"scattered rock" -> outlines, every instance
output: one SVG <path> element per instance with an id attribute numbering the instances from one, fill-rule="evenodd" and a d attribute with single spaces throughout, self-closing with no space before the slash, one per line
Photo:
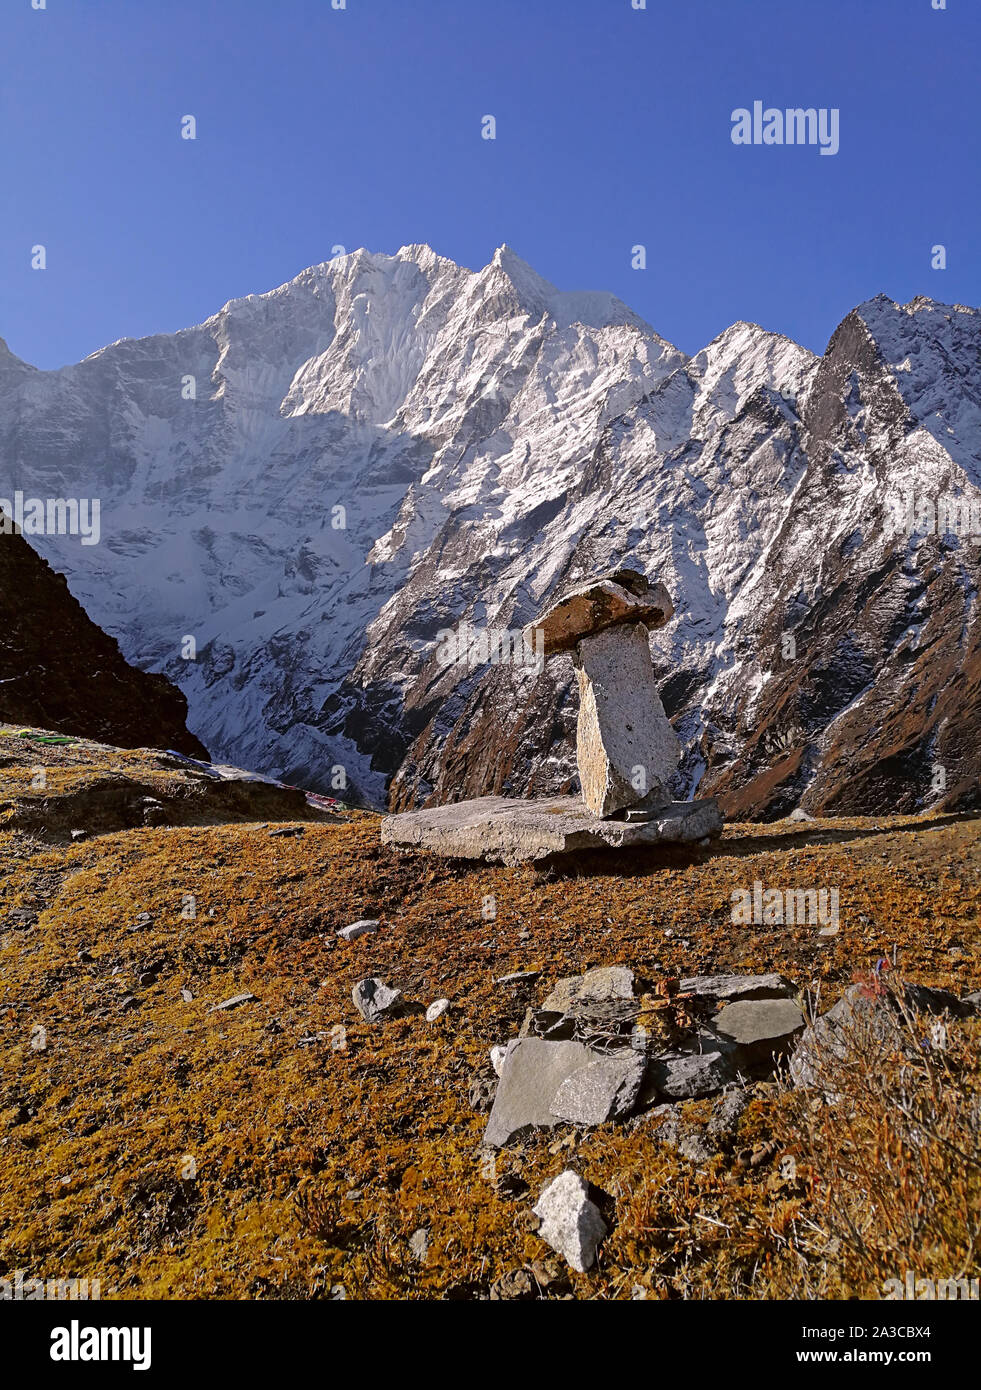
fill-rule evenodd
<path id="1" fill-rule="evenodd" d="M 401 998 L 401 991 L 388 986 L 378 977 L 369 977 L 358 982 L 354 987 L 352 993 L 353 1002 L 367 1023 L 373 1023 L 391 1015 L 398 1006 L 398 1002 Z"/>
<path id="2" fill-rule="evenodd" d="M 185 988 L 181 990 L 181 999 L 186 1003 L 193 1002 L 193 993 L 188 989 Z"/>
<path id="3" fill-rule="evenodd" d="M 762 975 L 723 975 L 687 977 L 679 981 L 679 992 L 717 1000 L 781 998 L 792 997 L 796 992 L 794 985 L 780 974 L 773 973 Z"/>
<path id="4" fill-rule="evenodd" d="M 698 1052 L 670 1051 L 653 1058 L 648 1066 L 646 1080 L 654 1093 L 674 1099 L 687 1099 L 711 1094 L 720 1090 L 735 1079 L 735 1073 L 730 1059 L 720 1051 Z"/>
<path id="5" fill-rule="evenodd" d="M 711 1030 L 730 1050 L 732 1063 L 739 1069 L 752 1069 L 762 1066 L 771 1066 L 774 1058 L 782 1055 L 805 1026 L 805 1019 L 796 1003 L 789 999 L 739 999 L 727 1004 L 711 1021 Z"/>
<path id="6" fill-rule="evenodd" d="M 672 1146 L 676 1145 L 682 1128 L 682 1123 L 680 1105 L 673 1103 L 662 1103 L 635 1118 L 634 1125 L 651 1123 L 654 1135 L 658 1141 Z"/>
<path id="7" fill-rule="evenodd" d="M 573 1170 L 567 1169 L 550 1183 L 542 1192 L 533 1210 L 540 1220 L 539 1235 L 578 1272 L 585 1272 L 594 1264 L 598 1247 L 609 1231 L 598 1207 L 590 1198 L 588 1184 Z"/>
<path id="8" fill-rule="evenodd" d="M 427 1228 L 421 1227 L 414 1232 L 409 1241 L 410 1252 L 415 1259 L 421 1263 L 425 1263 L 428 1255 L 429 1241 L 429 1232 Z"/>
<path id="9" fill-rule="evenodd" d="M 524 1301 L 536 1298 L 532 1275 L 524 1269 L 517 1269 L 501 1275 L 491 1286 L 489 1292 L 489 1301 Z"/>
<path id="10" fill-rule="evenodd" d="M 505 985 L 518 984 L 537 980 L 541 974 L 541 970 L 531 970 L 527 971 L 519 971 L 496 978 L 493 982 L 498 985 Z"/>
<path id="11" fill-rule="evenodd" d="M 480 1114 L 488 1114 L 492 1108 L 497 1088 L 497 1081 L 495 1077 L 480 1072 L 471 1081 L 468 1093 L 468 1102 L 473 1110 Z"/>
<path id="12" fill-rule="evenodd" d="M 595 968 L 579 976 L 560 979 L 541 1005 L 541 1010 L 565 1014 L 574 1012 L 583 1006 L 615 1000 L 633 999 L 635 992 L 635 976 L 631 969 L 621 966 Z"/>
<path id="13" fill-rule="evenodd" d="M 749 1097 L 743 1089 L 734 1089 L 726 1092 L 716 1102 L 706 1127 L 706 1132 L 709 1137 L 721 1143 L 728 1143 L 736 1133 L 739 1121 L 749 1102 Z"/>
<path id="14" fill-rule="evenodd" d="M 270 838 L 279 837 L 298 837 L 305 834 L 305 827 L 301 826 L 284 826 L 273 829 L 268 832 Z"/>
<path id="15" fill-rule="evenodd" d="M 700 1126 L 692 1125 L 683 1127 L 676 1140 L 676 1149 L 679 1156 L 696 1165 L 701 1165 L 711 1160 L 718 1150 L 710 1141 Z"/>
<path id="16" fill-rule="evenodd" d="M 248 992 L 244 992 L 237 995 L 233 996 L 210 1007 L 207 1011 L 208 1013 L 233 1009 L 245 1003 L 254 1001 L 257 997 L 252 993 Z"/>
<path id="17" fill-rule="evenodd" d="M 552 1113 L 557 1119 L 579 1126 L 595 1126 L 628 1114 L 636 1101 L 646 1069 L 644 1054 L 623 1049 L 621 1053 L 598 1059 L 578 1069 L 560 1083 L 550 1104 Z"/>
<path id="18" fill-rule="evenodd" d="M 363 935 L 376 933 L 379 929 L 381 924 L 379 919 L 363 919 L 352 923 L 338 930 L 336 935 L 346 942 L 352 941 Z"/>
<path id="19" fill-rule="evenodd" d="M 70 832 L 70 837 L 73 842 L 78 842 L 88 838 L 88 831 L 84 829 L 72 829 Z"/>
<path id="20" fill-rule="evenodd" d="M 529 1037 L 512 1041 L 507 1048 L 491 1112 L 482 1142 L 489 1147 L 502 1147 L 524 1130 L 535 1127 L 552 1127 L 561 1122 L 552 1109 L 553 1098 L 564 1080 L 598 1057 L 597 1053 L 575 1041 L 553 1042 Z"/>
<path id="21" fill-rule="evenodd" d="M 491 1063 L 497 1076 L 500 1078 L 508 1048 L 506 1044 L 498 1044 L 491 1047 L 489 1054 Z"/>
<path id="22" fill-rule="evenodd" d="M 427 1022 L 433 1023 L 446 1013 L 450 1006 L 450 1000 L 443 998 L 435 1001 L 427 1008 L 425 1016 Z"/>
<path id="23" fill-rule="evenodd" d="M 797 807 L 788 817 L 789 820 L 795 822 L 812 822 L 816 819 L 801 807 Z"/>

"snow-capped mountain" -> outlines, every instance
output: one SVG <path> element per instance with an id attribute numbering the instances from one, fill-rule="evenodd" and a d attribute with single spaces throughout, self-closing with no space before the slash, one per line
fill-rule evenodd
<path id="1" fill-rule="evenodd" d="M 73 593 L 137 664 L 166 672 L 188 695 L 190 725 L 216 756 L 292 781 L 402 806 L 496 791 L 545 793 L 574 785 L 572 662 L 560 656 L 540 670 L 503 663 L 443 664 L 445 631 L 520 629 L 565 585 L 619 564 L 639 568 L 668 585 L 678 613 L 651 642 L 665 703 L 686 748 L 677 790 L 721 793 L 733 814 L 775 815 L 800 802 L 813 810 L 882 810 L 964 800 L 978 781 L 977 543 L 968 537 L 892 534 L 890 501 L 981 492 L 981 313 L 921 299 L 902 307 L 880 295 L 849 314 L 821 359 L 780 335 L 740 322 L 689 360 L 610 294 L 558 292 L 505 246 L 477 273 L 418 245 L 388 256 L 360 251 L 310 269 L 271 293 L 233 301 L 199 327 L 141 340 L 123 340 L 60 372 L 39 372 L 0 349 L 0 493 L 102 499 L 102 542 L 87 548 L 66 535 L 30 538 L 69 579 Z"/>

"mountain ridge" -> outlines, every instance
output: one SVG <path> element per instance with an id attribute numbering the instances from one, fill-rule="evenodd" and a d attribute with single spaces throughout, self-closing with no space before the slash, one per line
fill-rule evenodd
<path id="1" fill-rule="evenodd" d="M 920 536 L 900 553 L 884 532 L 882 499 L 888 490 L 975 489 L 981 479 L 981 315 L 920 297 L 902 306 L 881 293 L 846 314 L 821 358 L 779 333 L 739 321 L 688 358 L 610 294 L 558 291 L 505 246 L 478 272 L 413 244 L 390 256 L 360 250 L 307 269 L 272 291 L 231 300 L 201 325 L 145 339 L 124 339 L 57 373 L 0 371 L 0 457 L 13 461 L 11 487 L 102 496 L 107 536 L 93 559 L 62 537 L 35 538 L 94 617 L 139 665 L 162 670 L 188 694 L 191 724 L 219 757 L 337 793 L 338 768 L 354 798 L 398 807 L 495 791 L 550 793 L 574 787 L 572 673 L 559 661 L 533 680 L 525 671 L 445 671 L 433 664 L 437 633 L 462 622 L 523 626 L 561 585 L 627 562 L 667 582 L 678 614 L 653 647 L 666 704 L 686 748 L 678 789 L 719 793 L 746 815 L 774 815 L 800 800 L 819 810 L 830 796 L 844 813 L 878 807 L 847 805 L 847 785 L 896 789 L 902 781 L 869 770 L 912 757 L 907 796 L 934 805 L 930 746 L 944 744 L 951 783 L 962 796 L 978 775 L 930 714 L 943 694 L 900 638 L 929 588 L 940 602 L 930 641 L 946 651 L 947 677 L 973 687 L 977 566 L 968 548 Z M 854 712 L 909 702 L 911 671 L 918 670 L 913 724 L 854 729 Z M 787 633 L 811 644 L 791 662 L 777 655 Z M 186 634 L 197 639 L 195 662 L 177 655 Z M 189 376 L 197 398 L 181 398 Z"/>

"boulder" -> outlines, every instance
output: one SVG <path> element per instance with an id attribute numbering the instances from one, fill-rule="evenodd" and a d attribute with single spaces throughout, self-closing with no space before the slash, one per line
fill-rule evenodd
<path id="1" fill-rule="evenodd" d="M 584 1272 L 594 1265 L 598 1247 L 609 1231 L 597 1205 L 590 1198 L 588 1184 L 570 1168 L 558 1176 L 543 1190 L 533 1210 L 540 1220 L 539 1235 L 578 1272 Z"/>
<path id="2" fill-rule="evenodd" d="M 612 627 L 581 640 L 576 648 L 575 664 L 580 698 L 577 728 L 577 761 L 583 800 L 590 811 L 602 818 L 645 801 L 655 812 L 672 800 L 665 789 L 681 758 L 680 744 L 662 706 L 651 661 L 647 629 L 640 625 Z"/>
<path id="3" fill-rule="evenodd" d="M 335 935 L 347 942 L 354 940 L 363 935 L 377 932 L 380 927 L 380 921 L 376 919 L 362 919 L 339 929 Z"/>
<path id="4" fill-rule="evenodd" d="M 379 977 L 369 977 L 358 982 L 354 987 L 352 993 L 353 1002 L 367 1023 L 375 1023 L 388 1016 L 398 1007 L 398 1002 L 401 998 L 401 991 L 386 985 Z"/>
<path id="5" fill-rule="evenodd" d="M 615 1000 L 633 999 L 635 994 L 635 978 L 632 970 L 624 966 L 596 967 L 580 976 L 561 978 L 540 1006 L 543 1010 L 560 1013 L 572 1012 L 583 1006 Z"/>
<path id="6" fill-rule="evenodd" d="M 790 1058 L 789 1073 L 794 1085 L 806 1087 L 820 1084 L 823 1058 L 832 1064 L 846 1055 L 850 1046 L 884 1052 L 902 1051 L 906 1042 L 901 1025 L 887 995 L 873 995 L 861 984 L 852 985 L 833 1007 L 804 1030 Z"/>
<path id="7" fill-rule="evenodd" d="M 971 1016 L 975 1011 L 970 1003 L 966 1003 L 949 991 L 917 984 L 906 984 L 903 991 L 905 1002 L 913 1010 L 937 1015 L 947 1013 L 956 1018 L 965 1018 Z"/>
<path id="8" fill-rule="evenodd" d="M 525 640 L 543 644 L 545 656 L 574 649 L 583 638 L 620 624 L 642 624 L 651 629 L 662 627 L 673 615 L 673 605 L 664 584 L 652 583 L 638 571 L 623 569 L 582 584 L 568 591 L 535 622 L 525 629 Z"/>

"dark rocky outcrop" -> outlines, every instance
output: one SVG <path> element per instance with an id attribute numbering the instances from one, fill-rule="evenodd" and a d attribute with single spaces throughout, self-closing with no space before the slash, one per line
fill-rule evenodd
<path id="1" fill-rule="evenodd" d="M 173 748 L 194 757 L 208 758 L 207 750 L 186 727 L 187 703 L 184 695 L 163 676 L 137 670 L 124 660 L 116 642 L 92 622 L 69 590 L 65 577 L 52 569 L 19 534 L 0 534 L 0 721 L 83 737 L 125 748 L 144 747 Z"/>

